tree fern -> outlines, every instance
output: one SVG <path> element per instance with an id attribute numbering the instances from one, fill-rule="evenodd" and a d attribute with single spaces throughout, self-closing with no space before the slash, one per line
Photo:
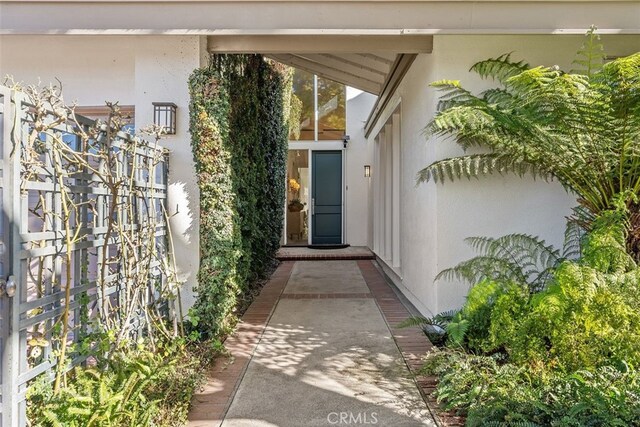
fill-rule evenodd
<path id="1" fill-rule="evenodd" d="M 604 53 L 597 34 L 591 29 L 574 63 L 580 70 L 567 73 L 555 66 L 531 67 L 523 61 L 514 61 L 509 53 L 474 64 L 470 70 L 483 78 L 495 80 L 499 86 L 476 94 L 464 88 L 459 81 L 442 80 L 432 84 L 442 95 L 437 114 L 425 128 L 426 135 L 452 136 L 464 150 L 477 145 L 488 148 L 490 152 L 440 160 L 432 163 L 418 173 L 417 182 L 432 181 L 439 182 L 472 178 L 495 173 L 511 173 L 555 179 L 578 198 L 580 205 L 593 217 L 613 207 L 613 201 L 618 194 L 640 195 L 640 57 L 640 52 L 604 64 Z M 638 215 L 632 215 L 630 239 L 636 239 L 627 246 L 638 260 L 640 252 L 640 206 L 635 206 Z M 590 228 L 588 219 L 580 225 Z M 633 202 L 628 198 L 627 203 L 632 206 Z"/>

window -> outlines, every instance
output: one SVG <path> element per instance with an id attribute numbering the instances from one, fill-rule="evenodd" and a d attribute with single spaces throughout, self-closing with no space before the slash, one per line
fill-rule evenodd
<path id="1" fill-rule="evenodd" d="M 104 121 L 108 119 L 110 111 L 109 107 L 105 106 L 77 106 L 75 109 L 75 114 L 81 116 L 94 120 L 98 120 L 99 119 Z M 135 106 L 131 105 L 120 106 L 120 110 L 124 123 L 122 127 L 122 130 L 129 133 L 134 133 L 135 129 Z"/>
<path id="2" fill-rule="evenodd" d="M 346 113 L 345 109 L 346 99 L 346 90 L 344 85 L 322 78 L 317 78 L 318 108 L 318 140 L 338 140 L 342 139 L 346 131 Z"/>
<path id="3" fill-rule="evenodd" d="M 327 140 L 342 140 L 346 130 L 346 87 L 342 84 L 323 78 L 302 70 L 296 70 L 293 77 L 292 120 L 296 125 L 291 126 L 290 140 L 310 141 Z"/>

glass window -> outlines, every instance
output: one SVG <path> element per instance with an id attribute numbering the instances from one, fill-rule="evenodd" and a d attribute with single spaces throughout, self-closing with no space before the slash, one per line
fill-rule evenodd
<path id="1" fill-rule="evenodd" d="M 341 140 L 345 134 L 346 128 L 346 116 L 345 112 L 346 94 L 346 89 L 344 85 L 336 82 L 319 77 L 317 80 L 318 88 L 318 140 Z"/>
<path id="2" fill-rule="evenodd" d="M 320 77 L 305 71 L 296 69 L 293 78 L 293 94 L 291 102 L 291 115 L 290 140 L 311 141 L 318 140 L 341 140 L 345 134 L 346 128 L 346 89 L 345 85 Z"/>
<path id="3" fill-rule="evenodd" d="M 288 156 L 287 179 L 287 200 L 286 223 L 287 245 L 308 245 L 308 222 L 310 190 L 308 156 L 308 150 L 288 150 Z"/>
<path id="4" fill-rule="evenodd" d="M 291 102 L 291 116 L 290 140 L 312 141 L 315 139 L 314 108 L 314 75 L 305 71 L 300 70 L 296 70 L 293 77 L 293 94 Z"/>

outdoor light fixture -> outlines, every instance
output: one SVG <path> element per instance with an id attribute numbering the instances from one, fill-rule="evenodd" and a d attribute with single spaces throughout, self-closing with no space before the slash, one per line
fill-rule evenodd
<path id="1" fill-rule="evenodd" d="M 365 165 L 364 168 L 364 176 L 367 178 L 371 177 L 371 166 L 369 165 Z"/>
<path id="2" fill-rule="evenodd" d="M 343 137 L 343 146 L 346 150 L 349 140 L 350 142 L 350 136 L 345 134 Z"/>
<path id="3" fill-rule="evenodd" d="M 176 104 L 168 102 L 153 102 L 154 112 L 154 125 L 162 126 L 165 130 L 166 134 L 172 135 L 176 134 L 176 114 L 177 108 Z"/>

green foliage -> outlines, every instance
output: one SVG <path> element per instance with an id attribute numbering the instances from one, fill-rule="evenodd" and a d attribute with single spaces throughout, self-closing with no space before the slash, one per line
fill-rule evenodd
<path id="1" fill-rule="evenodd" d="M 448 350 L 434 352 L 429 355 L 424 369 L 426 373 L 437 375 L 440 379 L 437 390 L 437 396 L 446 409 L 456 410 L 467 416 L 466 426 L 600 426 L 640 426 L 640 372 L 623 363 L 618 366 L 604 366 L 593 371 L 581 370 L 571 374 L 553 373 L 542 376 L 530 374 L 527 368 L 508 363 L 503 363 L 494 357 L 478 356 Z"/>
<path id="2" fill-rule="evenodd" d="M 448 337 L 447 345 L 456 351 L 438 352 L 431 356 L 426 366 L 427 371 L 440 377 L 437 394 L 447 408 L 460 410 L 468 416 L 467 425 L 514 425 L 518 423 L 558 426 L 640 425 L 640 373 L 634 369 L 640 361 L 640 269 L 626 251 L 628 212 L 624 203 L 619 202 L 615 210 L 606 211 L 594 219 L 592 230 L 582 239 L 581 258 L 575 260 L 565 259 L 550 267 L 545 286 L 540 289 L 527 286 L 528 281 L 513 282 L 510 274 L 494 274 L 492 280 L 480 275 L 480 281 L 472 288 L 462 309 L 445 325 Z M 513 258 L 513 251 L 501 252 L 496 259 Z M 495 263 L 497 271 L 509 262 Z M 540 245 L 532 245 L 534 255 Z M 537 259 L 533 254 L 523 259 Z"/>
<path id="3" fill-rule="evenodd" d="M 536 237 L 524 234 L 510 234 L 498 238 L 478 237 L 472 237 L 465 240 L 479 255 L 461 263 L 454 267 L 446 269 L 439 273 L 436 279 L 455 280 L 463 280 L 472 285 L 486 279 L 519 284 L 530 292 L 535 292 L 544 288 L 552 277 L 553 269 L 566 259 L 575 258 L 580 252 L 580 242 L 582 238 L 582 231 L 574 224 L 570 224 L 565 235 L 565 243 L 562 251 L 554 248 Z"/>
<path id="4" fill-rule="evenodd" d="M 150 383 L 156 379 L 157 373 L 153 371 L 149 365 L 137 362 L 120 371 L 116 372 L 110 370 L 105 372 L 95 369 L 75 368 L 72 378 L 67 386 L 62 388 L 56 396 L 51 393 L 50 398 L 43 402 L 31 402 L 38 406 L 38 414 L 31 417 L 35 425 L 57 427 L 132 426 L 149 426 L 153 417 L 158 411 L 157 402 L 148 399 L 144 392 Z"/>
<path id="5" fill-rule="evenodd" d="M 190 110 L 192 145 L 200 194 L 200 238 L 201 256 L 197 290 L 199 296 L 193 312 L 199 329 L 206 337 L 219 337 L 230 331 L 236 320 L 234 313 L 236 307 L 251 297 L 255 283 L 266 274 L 273 264 L 282 229 L 285 192 L 286 159 L 289 107 L 291 77 L 289 70 L 258 55 L 218 55 L 212 57 L 210 67 L 194 71 L 189 82 L 191 98 Z"/>
<path id="6" fill-rule="evenodd" d="M 447 342 L 461 346 L 473 351 L 487 352 L 501 350 L 504 344 L 504 331 L 511 330 L 515 327 L 512 320 L 504 317 L 506 313 L 513 315 L 529 303 L 530 295 L 545 288 L 552 279 L 556 267 L 566 260 L 574 258 L 581 253 L 580 243 L 583 239 L 583 231 L 574 223 L 570 223 L 565 234 L 565 243 L 561 252 L 536 237 L 523 234 L 512 234 L 496 238 L 474 237 L 466 240 L 479 255 L 439 273 L 436 279 L 457 280 L 464 280 L 472 286 L 463 309 L 454 313 L 442 313 L 428 319 L 418 317 L 410 319 L 404 326 L 437 326 L 436 330 L 425 328 L 431 340 L 436 344 Z M 494 323 L 506 329 L 494 328 L 492 333 L 490 326 L 494 316 L 501 318 Z M 496 306 L 500 309 L 494 315 L 494 310 Z"/>
<path id="7" fill-rule="evenodd" d="M 580 369 L 591 369 L 624 360 L 634 364 L 640 362 L 637 349 L 640 345 L 640 270 L 625 251 L 625 219 L 618 210 L 605 213 L 594 222 L 594 230 L 585 238 L 584 257 L 577 261 L 564 261 L 553 273 L 553 280 L 549 287 L 532 297 L 528 303 L 521 297 L 510 295 L 503 296 L 504 300 L 492 313 L 490 332 L 494 345 L 503 345 L 513 361 L 541 366 L 545 365 L 570 372 Z"/>
<path id="8" fill-rule="evenodd" d="M 418 180 L 441 182 L 493 173 L 517 173 L 557 179 L 565 188 L 576 194 L 582 207 L 595 216 L 614 207 L 616 195 L 626 194 L 631 197 L 624 201 L 638 213 L 640 209 L 631 199 L 640 194 L 640 152 L 636 146 L 640 136 L 640 52 L 603 64 L 604 55 L 598 37 L 592 28 L 575 62 L 582 70 L 574 72 L 565 72 L 556 67 L 531 67 L 522 61 L 516 62 L 508 54 L 477 63 L 470 69 L 484 78 L 495 80 L 498 86 L 476 95 L 463 88 L 458 81 L 443 80 L 431 84 L 442 92 L 439 112 L 426 128 L 426 133 L 434 135 L 452 135 L 464 150 L 477 146 L 489 148 L 489 152 L 439 160 L 426 167 L 418 175 Z M 631 233 L 628 250 L 640 257 L 640 233 Z M 640 225 L 640 215 L 633 215 L 631 227 L 635 231 Z"/>
<path id="9" fill-rule="evenodd" d="M 206 368 L 219 351 L 207 343 L 187 345 L 181 340 L 170 342 L 158 342 L 154 350 L 149 350 L 149 343 L 142 341 L 133 347 L 118 351 L 107 359 L 93 358 L 95 366 L 90 368 L 76 367 L 58 394 L 54 394 L 50 378 L 41 375 L 30 387 L 28 393 L 28 413 L 31 425 L 52 427 L 59 426 L 127 426 L 154 426 L 171 427 L 184 425 L 193 394 L 203 381 Z"/>

